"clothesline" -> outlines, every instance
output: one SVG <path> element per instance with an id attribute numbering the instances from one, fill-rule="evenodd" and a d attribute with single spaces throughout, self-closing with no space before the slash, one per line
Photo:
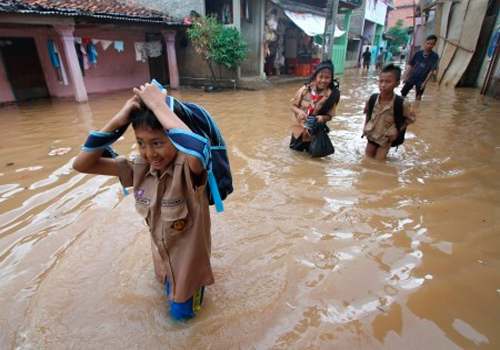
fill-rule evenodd
<path id="1" fill-rule="evenodd" d="M 104 52 L 112 45 L 116 51 L 123 52 L 125 48 L 124 41 L 120 40 L 110 40 L 82 37 L 75 37 L 74 42 L 80 66 L 84 75 L 84 71 L 97 66 L 97 61 L 98 53 L 96 47 L 96 45 L 100 43 Z M 134 42 L 135 57 L 136 61 L 146 62 L 148 57 L 158 57 L 162 55 L 163 46 L 160 41 L 155 41 L 151 42 Z M 50 59 L 54 67 L 61 75 L 59 81 L 65 85 L 68 85 L 68 81 L 64 67 L 60 59 L 59 50 L 56 43 L 52 39 L 48 39 L 47 43 Z"/>

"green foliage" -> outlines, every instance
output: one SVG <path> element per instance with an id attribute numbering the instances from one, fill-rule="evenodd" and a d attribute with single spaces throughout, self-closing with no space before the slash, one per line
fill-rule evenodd
<path id="1" fill-rule="evenodd" d="M 247 56 L 247 45 L 236 28 L 222 25 L 216 18 L 209 16 L 210 17 L 201 18 L 194 22 L 192 27 L 187 30 L 187 32 L 197 53 L 201 55 L 203 60 L 208 64 L 213 78 L 216 78 L 212 65 L 215 64 L 226 67 L 231 70 L 236 70 Z M 221 71 L 218 78 L 221 79 Z"/>
<path id="2" fill-rule="evenodd" d="M 390 27 L 387 31 L 386 34 L 387 34 L 395 38 L 391 42 L 391 52 L 393 55 L 397 54 L 400 45 L 407 42 L 408 38 L 408 29 L 403 27 L 403 20 L 399 19 L 394 26 Z"/>

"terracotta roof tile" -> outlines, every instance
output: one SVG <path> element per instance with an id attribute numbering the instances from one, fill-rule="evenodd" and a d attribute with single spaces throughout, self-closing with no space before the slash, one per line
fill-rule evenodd
<path id="1" fill-rule="evenodd" d="M 172 20 L 168 14 L 154 9 L 148 8 L 132 0 L 38 0 L 10 0 L 10 1 L 0 1 L 0 12 L 25 12 L 45 14 L 48 12 L 71 16 L 83 16 L 98 17 L 102 15 L 133 18 L 136 17 L 145 19 L 148 18 L 162 19 L 166 22 L 171 22 Z"/>

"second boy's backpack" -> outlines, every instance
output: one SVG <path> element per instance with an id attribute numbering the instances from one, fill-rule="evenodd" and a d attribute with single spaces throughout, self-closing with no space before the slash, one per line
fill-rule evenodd
<path id="1" fill-rule="evenodd" d="M 392 142 L 390 147 L 396 147 L 400 145 L 404 142 L 406 130 L 407 129 L 401 130 L 401 126 L 403 125 L 404 120 L 403 111 L 403 107 L 404 97 L 396 94 L 393 108 L 394 112 L 394 120 L 396 128 L 398 131 L 398 135 L 397 139 Z M 371 118 L 371 117 L 376 100 L 379 95 L 378 93 L 373 93 L 369 99 L 368 104 L 367 123 Z"/>
<path id="2" fill-rule="evenodd" d="M 217 212 L 223 211 L 222 201 L 233 192 L 232 178 L 226 146 L 219 129 L 211 115 L 202 107 L 194 103 L 184 103 L 169 95 L 166 101 L 170 108 L 194 133 L 203 137 L 208 141 L 208 149 L 200 143 L 200 148 L 195 148 L 196 140 L 190 140 L 194 147 L 189 149 L 182 149 L 183 152 L 193 155 L 208 163 L 204 165 L 208 172 L 208 187 L 209 205 L 215 204 Z M 175 142 L 179 136 L 181 138 L 187 135 L 182 132 L 174 135 L 171 130 L 169 134 L 173 143 L 178 148 L 182 148 Z"/>

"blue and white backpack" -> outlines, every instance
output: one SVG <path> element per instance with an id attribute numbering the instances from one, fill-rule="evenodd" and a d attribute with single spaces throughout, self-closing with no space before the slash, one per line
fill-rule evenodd
<path id="1" fill-rule="evenodd" d="M 200 159 L 203 165 L 208 171 L 209 205 L 215 204 L 217 212 L 223 211 L 222 201 L 233 192 L 232 178 L 227 150 L 225 142 L 215 121 L 208 111 L 199 105 L 192 103 L 182 102 L 169 95 L 166 100 L 170 108 L 193 132 L 177 129 L 169 130 L 167 134 L 175 146 L 181 151 L 194 156 Z"/>

